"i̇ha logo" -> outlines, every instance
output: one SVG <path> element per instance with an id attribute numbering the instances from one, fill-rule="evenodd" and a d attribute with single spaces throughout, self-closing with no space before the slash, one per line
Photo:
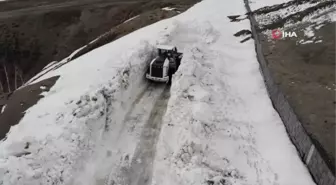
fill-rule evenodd
<path id="1" fill-rule="evenodd" d="M 280 39 L 290 37 L 297 37 L 297 34 L 294 32 L 290 32 L 282 31 L 278 29 L 274 29 L 276 30 L 272 30 L 272 38 L 275 39 Z"/>

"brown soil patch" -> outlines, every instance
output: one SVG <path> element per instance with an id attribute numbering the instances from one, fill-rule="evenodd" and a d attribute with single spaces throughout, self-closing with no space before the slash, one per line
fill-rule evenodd
<path id="1" fill-rule="evenodd" d="M 164 19 L 172 17 L 180 13 L 177 12 L 185 11 L 185 9 L 181 9 L 172 11 L 166 11 L 161 9 L 157 9 L 155 10 L 144 13 L 140 15 L 134 19 L 125 23 L 123 23 L 115 27 L 108 32 L 99 37 L 100 38 L 96 41 L 87 45 L 84 49 L 75 54 L 71 59 L 72 60 L 77 58 L 80 56 L 84 55 L 84 54 L 113 41 L 126 35 L 136 30 Z"/>
<path id="2" fill-rule="evenodd" d="M 335 162 L 335 92 L 336 88 L 335 83 L 335 23 L 330 23 L 315 32 L 315 36 L 324 40 L 320 43 L 313 43 L 301 45 L 296 42 L 304 38 L 302 31 L 305 25 L 301 25 L 300 29 L 295 30 L 299 37 L 270 42 L 265 39 L 263 42 L 264 54 L 267 60 L 276 82 L 284 93 L 295 111 L 307 132 L 309 133 L 324 157 L 328 158 L 327 162 L 331 170 L 334 170 Z"/>
<path id="3" fill-rule="evenodd" d="M 0 140 L 5 138 L 11 126 L 18 124 L 24 115 L 26 110 L 37 103 L 43 97 L 40 93 L 49 91 L 51 87 L 55 84 L 59 76 L 56 76 L 39 82 L 22 88 L 16 91 L 7 98 L 9 99 L 2 99 L 2 103 L 6 106 L 3 113 L 0 114 Z"/>

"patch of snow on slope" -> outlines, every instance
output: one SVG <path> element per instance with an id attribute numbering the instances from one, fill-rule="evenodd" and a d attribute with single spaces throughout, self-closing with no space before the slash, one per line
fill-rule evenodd
<path id="1" fill-rule="evenodd" d="M 304 35 L 309 38 L 310 38 L 314 37 L 314 32 L 312 28 L 313 27 L 306 27 L 308 28 L 304 29 Z"/>
<path id="2" fill-rule="evenodd" d="M 41 91 L 42 90 L 45 90 L 46 88 L 46 86 L 40 86 Z"/>
<path id="3" fill-rule="evenodd" d="M 256 17 L 257 22 L 261 25 L 267 25 L 272 23 L 280 19 L 282 19 L 290 15 L 304 10 L 310 7 L 312 7 L 318 4 L 318 2 L 314 3 L 310 3 L 308 2 L 303 4 L 297 5 L 294 4 L 294 5 L 284 8 L 281 9 L 277 11 L 270 12 L 266 14 L 258 15 Z"/>
<path id="4" fill-rule="evenodd" d="M 45 70 L 52 66 L 56 63 L 58 62 L 56 61 L 54 61 L 45 66 L 42 70 Z"/>
<path id="5" fill-rule="evenodd" d="M 125 23 L 137 18 L 138 17 L 141 15 L 136 15 L 138 16 L 135 16 L 123 22 Z"/>
<path id="6" fill-rule="evenodd" d="M 298 43 L 303 44 L 315 43 L 313 42 L 315 41 L 310 40 L 302 40 Z"/>
<path id="7" fill-rule="evenodd" d="M 306 38 L 306 40 L 302 39 L 299 41 L 297 41 L 297 43 L 302 44 L 314 43 L 314 41 L 314 40 L 318 40 L 317 39 L 315 36 L 313 28 L 313 25 L 311 26 L 306 27 L 303 31 L 303 33 Z M 316 43 L 317 43 L 319 42 L 315 42 Z"/>
<path id="8" fill-rule="evenodd" d="M 331 7 L 318 10 L 312 14 L 307 16 L 303 18 L 302 22 L 309 23 L 313 25 L 316 30 L 320 29 L 321 27 L 327 23 L 336 21 L 336 5 L 332 6 Z"/>
<path id="9" fill-rule="evenodd" d="M 0 113 L 3 113 L 4 112 L 7 105 L 3 105 L 1 109 L 1 112 Z"/>
<path id="10" fill-rule="evenodd" d="M 285 3 L 290 1 L 292 0 L 249 0 L 249 3 L 252 11 L 267 6 L 271 6 L 273 5 Z"/>
<path id="11" fill-rule="evenodd" d="M 261 14 L 256 14 L 255 17 L 261 28 L 262 28 L 278 21 L 282 22 L 281 21 L 287 17 L 294 15 L 294 19 L 290 19 L 286 21 L 282 27 L 285 30 L 289 31 L 293 31 L 300 25 L 310 25 L 310 27 L 314 27 L 315 30 L 317 30 L 327 23 L 336 21 L 336 6 L 335 4 L 315 10 L 307 15 L 304 16 L 302 20 L 296 20 L 295 18 L 302 12 L 323 2 L 316 1 L 308 2 L 301 4 L 296 3 L 290 6 L 276 10 L 266 13 L 261 13 L 264 11 L 258 12 Z M 278 5 L 277 1 L 269 1 L 269 3 L 275 3 L 274 6 Z M 271 35 L 269 31 L 265 29 L 264 34 Z M 274 8 L 272 7 L 266 7 L 268 6 L 262 8 L 267 11 L 267 8 Z M 250 5 L 253 7 L 253 4 Z M 300 30 L 295 30 L 298 31 Z"/>
<path id="12" fill-rule="evenodd" d="M 166 8 L 162 8 L 162 10 L 169 11 L 175 10 L 177 8 L 164 7 Z"/>
<path id="13" fill-rule="evenodd" d="M 46 67 L 40 72 L 37 74 L 23 85 L 23 86 L 19 87 L 21 88 L 30 84 L 35 83 L 39 81 L 41 81 L 40 77 L 45 75 L 46 74 L 50 73 L 50 71 L 53 71 L 65 64 L 69 62 L 73 56 L 81 50 L 85 48 L 86 46 L 86 45 L 76 50 L 66 58 L 61 61 L 57 62 L 54 62 Z M 47 78 L 42 78 L 45 79 Z"/>
<path id="14" fill-rule="evenodd" d="M 334 5 L 332 6 L 316 10 L 315 12 L 306 16 L 299 22 L 287 22 L 284 27 L 292 27 L 298 24 L 299 23 L 303 23 L 308 24 L 312 26 L 315 26 L 315 29 L 319 29 L 319 28 L 327 23 L 336 21 L 336 5 Z"/>

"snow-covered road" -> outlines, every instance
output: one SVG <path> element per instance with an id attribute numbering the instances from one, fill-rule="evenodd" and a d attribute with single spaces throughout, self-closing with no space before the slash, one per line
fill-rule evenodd
<path id="1" fill-rule="evenodd" d="M 125 176 L 130 180 L 125 184 L 134 185 L 145 185 L 151 182 L 153 170 L 153 162 L 155 157 L 156 151 L 156 144 L 158 140 L 161 131 L 162 123 L 162 119 L 166 111 L 167 105 L 169 99 L 170 91 L 169 86 L 166 86 L 162 92 L 160 92 L 160 95 L 155 102 L 154 106 L 151 111 L 149 118 L 146 123 L 142 131 L 139 142 L 136 148 L 131 164 L 129 168 L 129 173 Z"/>
<path id="2" fill-rule="evenodd" d="M 315 184 L 309 173 L 303 164 L 288 137 L 285 129 L 267 94 L 256 57 L 253 39 L 240 44 L 241 39 L 232 35 L 244 29 L 250 29 L 250 23 L 247 19 L 232 23 L 227 16 L 246 14 L 243 1 L 219 0 L 204 0 L 182 14 L 141 29 L 115 41 L 90 52 L 32 82 L 32 83 L 60 74 L 59 80 L 38 104 L 28 110 L 25 116 L 18 125 L 12 127 L 7 140 L 0 142 L 0 184 L 9 185 L 55 185 L 136 185 L 311 185 Z M 142 77 L 148 63 L 154 57 L 156 44 L 172 44 L 185 54 L 180 67 L 175 75 L 171 86 L 148 84 Z M 19 152 L 30 153 L 19 157 L 14 154 Z"/>
<path id="3" fill-rule="evenodd" d="M 96 167 L 101 169 L 101 165 L 105 165 L 104 170 L 100 171 L 92 177 L 82 177 L 85 179 L 96 179 L 96 184 L 101 185 L 114 184 L 145 185 L 151 179 L 153 163 L 156 150 L 156 145 L 161 129 L 162 122 L 161 121 L 166 109 L 169 98 L 169 85 L 163 84 L 158 84 L 150 83 L 144 90 L 139 92 L 139 93 L 122 120 L 122 125 L 119 129 L 111 128 L 111 130 L 115 130 L 104 135 L 104 144 L 101 148 L 102 156 L 98 160 L 102 162 L 93 161 L 92 165 L 100 165 Z M 129 141 L 138 141 L 131 144 Z M 89 183 L 85 180 L 87 184 L 94 184 L 94 182 Z M 81 182 L 77 184 L 84 184 Z"/>

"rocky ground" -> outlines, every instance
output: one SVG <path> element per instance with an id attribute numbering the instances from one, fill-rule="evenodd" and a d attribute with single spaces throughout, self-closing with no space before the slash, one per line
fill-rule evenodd
<path id="1" fill-rule="evenodd" d="M 335 23 L 332 19 L 335 14 L 335 1 L 321 1 L 306 0 L 302 1 L 294 1 L 271 7 L 266 7 L 255 11 L 254 13 L 260 24 L 260 33 L 264 36 L 263 45 L 264 52 L 269 66 L 276 82 L 284 93 L 303 124 L 306 130 L 313 139 L 321 152 L 327 160 L 331 169 L 334 171 L 335 161 L 335 92 L 336 88 L 335 81 Z M 271 32 L 274 29 L 279 29 L 297 33 L 297 37 L 277 39 L 272 39 Z"/>

